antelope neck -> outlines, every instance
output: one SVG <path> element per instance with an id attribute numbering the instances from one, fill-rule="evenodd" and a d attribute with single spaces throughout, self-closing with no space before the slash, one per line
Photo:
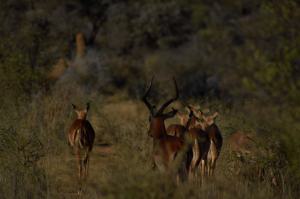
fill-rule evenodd
<path id="1" fill-rule="evenodd" d="M 82 118 L 81 119 L 80 117 L 75 120 L 84 121 L 86 120 L 86 118 Z"/>
<path id="2" fill-rule="evenodd" d="M 165 126 L 164 121 L 164 119 L 162 118 L 155 118 L 151 123 L 150 129 L 151 129 L 153 138 L 159 138 L 163 137 L 167 135 Z"/>

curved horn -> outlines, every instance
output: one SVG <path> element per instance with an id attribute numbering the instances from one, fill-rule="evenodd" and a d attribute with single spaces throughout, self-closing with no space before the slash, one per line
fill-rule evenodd
<path id="1" fill-rule="evenodd" d="M 167 107 L 173 102 L 177 100 L 179 97 L 179 95 L 177 83 L 175 78 L 173 76 L 173 80 L 175 88 L 175 97 L 171 98 L 171 99 L 164 103 L 158 111 L 158 114 L 164 113 L 163 112 L 165 109 Z"/>
<path id="2" fill-rule="evenodd" d="M 150 92 L 152 85 L 152 81 L 153 83 L 154 76 L 152 76 L 150 84 L 148 88 L 142 98 L 142 100 L 145 104 L 149 110 L 151 114 L 155 113 L 153 111 L 153 107 L 147 99 L 147 97 Z"/>

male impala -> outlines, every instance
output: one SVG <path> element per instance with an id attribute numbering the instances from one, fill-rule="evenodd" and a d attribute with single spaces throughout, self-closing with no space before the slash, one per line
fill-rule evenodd
<path id="1" fill-rule="evenodd" d="M 71 146 L 72 146 L 77 157 L 78 173 L 79 181 L 86 178 L 88 174 L 89 154 L 92 149 L 94 141 L 95 135 L 94 129 L 93 128 L 88 120 L 86 120 L 87 115 L 89 108 L 89 103 L 87 103 L 86 109 L 80 110 L 73 104 L 72 105 L 77 115 L 77 119 L 75 119 L 69 130 L 68 135 L 68 140 Z M 83 151 L 83 160 L 81 157 Z"/>
<path id="2" fill-rule="evenodd" d="M 180 152 L 184 153 L 184 140 L 185 139 L 173 136 L 167 134 L 164 121 L 169 118 L 172 118 L 178 112 L 174 108 L 171 112 L 164 113 L 164 111 L 170 104 L 178 99 L 178 90 L 176 82 L 174 78 L 175 92 L 175 96 L 167 101 L 157 110 L 155 110 L 155 106 L 151 105 L 147 98 L 152 87 L 153 77 L 151 82 L 142 99 L 144 103 L 149 110 L 150 114 L 149 120 L 150 126 L 148 133 L 153 139 L 153 150 L 152 157 L 155 165 L 159 170 L 163 172 L 168 171 L 172 168 L 172 163 L 179 161 L 180 167 L 177 174 L 177 178 L 181 174 L 185 175 L 185 173 L 179 173 L 181 172 L 185 172 L 186 163 L 184 157 L 178 156 Z M 182 158 L 182 160 L 178 160 L 178 158 Z"/>

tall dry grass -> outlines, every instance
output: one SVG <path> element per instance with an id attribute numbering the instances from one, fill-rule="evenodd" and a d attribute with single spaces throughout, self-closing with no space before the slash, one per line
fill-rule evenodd
<path id="1" fill-rule="evenodd" d="M 89 177 L 84 186 L 82 198 L 234 198 L 294 198 L 294 192 L 286 176 L 286 163 L 278 164 L 285 159 L 278 147 L 270 144 L 273 140 L 260 135 L 260 122 L 243 113 L 228 109 L 220 103 L 201 104 L 213 110 L 217 108 L 221 115 L 217 121 L 225 140 L 223 149 L 220 158 L 217 163 L 216 173 L 215 177 L 206 180 L 202 186 L 192 183 L 184 183 L 178 187 L 170 176 L 159 173 L 151 168 L 152 139 L 147 135 L 148 121 L 148 114 L 142 102 L 120 95 L 106 97 L 71 84 L 67 86 L 54 88 L 50 94 L 37 96 L 32 103 L 27 105 L 27 110 L 20 115 L 18 123 L 8 129 L 1 129 L 0 134 L 1 139 L 0 154 L 0 192 L 1 198 L 76 198 L 78 186 L 75 156 L 68 146 L 65 134 L 75 116 L 71 107 L 72 102 L 83 106 L 87 101 L 91 101 L 91 108 L 88 117 L 96 131 L 96 142 L 91 156 Z M 226 138 L 237 129 L 242 129 L 246 131 L 252 131 L 257 133 L 258 147 L 270 149 L 270 153 L 252 157 L 247 157 L 242 161 L 234 156 L 228 149 Z M 272 185 L 269 173 L 270 168 L 278 174 L 278 186 Z M 262 176 L 257 176 L 257 168 L 262 168 L 266 174 Z M 178 122 L 175 118 L 166 123 Z M 239 173 L 234 172 L 238 169 Z M 271 132 L 263 132 L 267 134 Z"/>

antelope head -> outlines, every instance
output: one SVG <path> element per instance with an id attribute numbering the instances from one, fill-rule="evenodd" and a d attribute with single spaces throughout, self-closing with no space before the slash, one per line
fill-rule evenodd
<path id="1" fill-rule="evenodd" d="M 205 116 L 203 115 L 202 117 L 204 121 L 208 126 L 213 124 L 214 122 L 215 124 L 215 121 L 219 114 L 220 113 L 216 112 L 215 113 L 209 116 Z"/>
<path id="2" fill-rule="evenodd" d="M 213 124 L 214 124 L 216 119 L 219 114 L 220 113 L 216 112 L 214 114 L 207 116 L 206 116 L 200 108 L 199 106 L 188 105 L 187 108 L 191 111 L 193 111 L 195 118 L 195 126 L 202 126 L 200 127 L 204 130 L 209 126 Z"/>
<path id="3" fill-rule="evenodd" d="M 211 125 L 214 124 L 216 119 L 219 114 L 220 113 L 216 112 L 214 114 L 207 116 L 206 117 L 203 113 L 202 116 L 201 120 L 202 118 L 202 120 L 199 121 L 198 124 L 199 125 L 201 126 L 203 130 L 204 130 Z"/>
<path id="4" fill-rule="evenodd" d="M 175 87 L 175 96 L 164 103 L 161 106 L 157 111 L 156 106 L 152 105 L 147 99 L 148 95 L 149 95 L 154 77 L 152 77 L 150 84 L 142 98 L 142 100 L 148 109 L 150 113 L 149 119 L 150 127 L 149 131 L 148 132 L 149 136 L 157 138 L 167 135 L 164 122 L 166 119 L 174 117 L 178 111 L 172 107 L 172 111 L 165 113 L 164 112 L 165 109 L 172 103 L 177 100 L 179 96 L 177 84 L 175 78 L 173 78 L 173 80 Z"/>
<path id="5" fill-rule="evenodd" d="M 185 126 L 187 123 L 189 118 L 188 114 L 180 112 L 177 112 L 177 116 L 179 120 L 181 125 Z"/>
<path id="6" fill-rule="evenodd" d="M 193 111 L 195 116 L 199 119 L 203 117 L 204 113 L 203 112 L 200 108 L 201 107 L 197 105 L 197 106 L 189 104 L 187 107 L 189 111 Z"/>
<path id="7" fill-rule="evenodd" d="M 85 109 L 78 109 L 76 105 L 72 104 L 72 106 L 77 115 L 77 119 L 84 120 L 86 120 L 87 114 L 90 107 L 90 104 L 88 103 L 87 102 L 86 107 Z"/>

